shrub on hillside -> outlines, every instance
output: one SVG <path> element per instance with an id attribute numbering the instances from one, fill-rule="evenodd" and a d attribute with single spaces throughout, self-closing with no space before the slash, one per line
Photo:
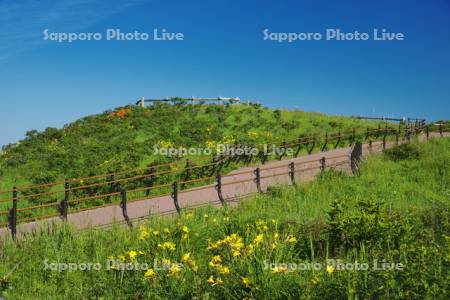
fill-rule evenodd
<path id="1" fill-rule="evenodd" d="M 390 149 L 385 150 L 385 157 L 394 161 L 397 161 L 413 159 L 417 159 L 419 158 L 421 153 L 419 148 L 416 144 L 412 144 L 408 143 L 409 144 L 402 144 L 394 147 Z"/>

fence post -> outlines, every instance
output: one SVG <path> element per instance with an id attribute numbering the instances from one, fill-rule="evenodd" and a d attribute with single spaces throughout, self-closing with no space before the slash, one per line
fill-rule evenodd
<path id="1" fill-rule="evenodd" d="M 322 152 L 326 149 L 328 142 L 328 132 L 326 132 L 325 135 L 325 141 L 323 146 L 321 150 Z"/>
<path id="2" fill-rule="evenodd" d="M 216 176 L 217 185 L 216 183 L 215 189 L 217 190 L 218 196 L 219 199 L 222 205 L 222 206 L 226 206 L 226 202 L 223 196 L 222 191 L 222 187 L 221 176 L 219 172 Z"/>
<path id="3" fill-rule="evenodd" d="M 350 164 L 351 170 L 353 174 L 357 174 L 360 161 L 361 161 L 362 153 L 362 144 L 359 142 L 357 142 L 352 145 L 352 146 L 350 154 Z"/>
<path id="4" fill-rule="evenodd" d="M 120 206 L 122 209 L 123 216 L 129 227 L 132 227 L 132 224 L 128 216 L 127 211 L 127 194 L 125 189 L 121 189 L 121 201 Z"/>
<path id="5" fill-rule="evenodd" d="M 258 167 L 257 167 L 254 172 L 255 176 L 255 179 L 254 180 L 256 184 L 258 192 L 261 193 L 262 193 L 261 184 L 260 168 Z"/>
<path id="6" fill-rule="evenodd" d="M 65 179 L 64 188 L 64 199 L 60 202 L 59 207 L 60 214 L 63 221 L 67 222 L 68 204 L 69 197 L 70 187 L 68 179 Z"/>
<path id="7" fill-rule="evenodd" d="M 384 130 L 384 131 L 382 143 L 383 150 L 387 149 L 386 148 L 386 143 L 387 129 Z"/>
<path id="8" fill-rule="evenodd" d="M 156 170 L 153 166 L 149 168 L 148 174 L 150 175 L 150 179 L 148 184 L 148 188 L 150 188 L 146 190 L 146 196 L 149 196 L 151 189 L 156 181 L 156 174 L 155 176 Z"/>
<path id="9" fill-rule="evenodd" d="M 339 146 L 341 139 L 341 129 L 339 129 L 337 142 L 336 143 L 334 147 L 335 149 Z"/>
<path id="10" fill-rule="evenodd" d="M 172 191 L 173 189 L 171 196 L 174 202 L 174 205 L 176 209 L 178 214 L 181 214 L 181 210 L 178 201 L 178 183 L 175 181 L 172 185 Z"/>
<path id="11" fill-rule="evenodd" d="M 295 163 L 293 162 L 292 161 L 289 165 L 289 174 L 292 185 L 296 185 L 295 178 Z"/>
<path id="12" fill-rule="evenodd" d="M 313 142 L 311 146 L 308 150 L 308 154 L 309 156 L 312 152 L 316 144 L 316 137 L 314 134 L 313 138 Z"/>
<path id="13" fill-rule="evenodd" d="M 372 151 L 372 140 L 370 140 L 368 142 L 369 150 L 370 154 Z"/>
<path id="14" fill-rule="evenodd" d="M 11 234 L 14 241 L 16 239 L 17 219 L 17 207 L 18 195 L 18 191 L 16 187 L 13 187 L 12 197 L 13 205 L 11 209 L 10 208 L 8 218 L 9 224 L 10 225 L 8 225 L 11 231 Z"/>
<path id="15" fill-rule="evenodd" d="M 369 137 L 370 131 L 369 132 L 369 127 L 366 127 L 366 135 L 365 139 L 366 141 Z"/>
<path id="16" fill-rule="evenodd" d="M 429 127 L 427 124 L 425 127 L 426 139 L 429 140 Z"/>
<path id="17" fill-rule="evenodd" d="M 294 157 L 298 157 L 299 152 L 301 151 L 303 140 L 300 136 L 297 141 L 298 145 L 296 152 L 295 151 Z"/>
<path id="18" fill-rule="evenodd" d="M 325 171 L 326 167 L 326 158 L 324 157 L 323 156 L 320 160 L 320 170 L 321 172 Z"/>
<path id="19" fill-rule="evenodd" d="M 443 137 L 443 133 L 442 124 L 439 124 L 439 129 L 440 137 Z"/>

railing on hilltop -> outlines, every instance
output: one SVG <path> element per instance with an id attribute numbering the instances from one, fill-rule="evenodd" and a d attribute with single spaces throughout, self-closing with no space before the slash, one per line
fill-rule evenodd
<path id="1" fill-rule="evenodd" d="M 259 160 L 263 165 L 267 162 L 269 157 L 264 152 L 260 151 L 263 155 L 254 156 L 251 154 L 214 156 L 202 164 L 195 165 L 189 160 L 180 161 L 155 165 L 148 167 L 81 178 L 74 178 L 52 183 L 22 187 L 14 187 L 10 190 L 0 191 L 0 195 L 10 194 L 12 198 L 0 199 L 0 203 L 10 202 L 13 206 L 5 211 L 0 211 L 0 217 L 8 219 L 0 224 L 0 227 L 8 226 L 15 238 L 17 224 L 30 222 L 55 217 L 60 217 L 67 221 L 67 214 L 103 207 L 120 204 L 123 211 L 124 218 L 128 220 L 126 209 L 127 203 L 168 195 L 172 196 L 175 208 L 180 211 L 178 203 L 178 192 L 189 189 L 202 189 L 215 182 L 220 201 L 224 203 L 221 193 L 222 186 L 227 185 L 221 183 L 222 178 L 237 175 L 242 173 L 234 173 L 226 175 L 221 175 L 222 171 L 232 164 L 242 164 L 249 165 L 252 161 Z M 295 148 L 292 157 L 296 157 L 303 151 L 310 155 L 313 150 L 318 148 L 322 151 L 331 148 L 335 149 L 344 144 L 353 144 L 358 141 L 367 141 L 370 149 L 373 141 L 382 141 L 382 147 L 385 148 L 388 137 L 392 137 L 397 144 L 401 138 L 408 140 L 422 132 L 429 138 L 429 127 L 412 124 L 408 126 L 395 128 L 381 127 L 359 131 L 353 129 L 347 132 L 323 133 L 325 134 L 301 137 L 293 141 L 284 141 L 278 146 L 282 149 Z M 247 172 L 255 172 L 255 180 L 260 191 L 260 180 L 267 177 L 261 177 L 259 172 L 265 168 L 257 168 Z M 295 165 L 289 165 L 289 175 L 293 178 L 296 171 Z M 282 154 L 275 156 L 279 161 L 287 155 Z M 325 158 L 320 163 L 321 169 L 325 169 Z M 441 125 L 439 132 L 443 135 L 443 130 Z M 26 206 L 30 202 L 39 204 Z M 35 211 L 42 211 L 39 215 Z"/>
<path id="2" fill-rule="evenodd" d="M 229 97 L 206 98 L 198 98 L 194 97 L 188 98 L 183 98 L 179 97 L 160 99 L 147 99 L 143 97 L 135 103 L 137 105 L 145 108 L 145 103 L 149 103 L 153 104 L 158 103 L 169 103 L 173 104 L 184 103 L 192 104 L 201 103 L 208 103 L 223 104 L 227 103 L 232 104 L 237 104 L 241 103 L 241 99 L 237 97 L 233 97 L 229 98 Z M 246 101 L 247 105 L 251 101 Z"/>

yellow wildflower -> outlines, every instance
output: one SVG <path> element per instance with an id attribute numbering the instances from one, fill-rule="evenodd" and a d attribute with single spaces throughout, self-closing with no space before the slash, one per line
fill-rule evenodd
<path id="1" fill-rule="evenodd" d="M 158 247 L 163 249 L 166 250 L 174 251 L 176 249 L 176 245 L 174 243 L 170 242 L 165 242 L 162 244 L 158 244 Z"/>
<path id="2" fill-rule="evenodd" d="M 214 257 L 213 255 L 212 262 L 215 263 L 222 263 L 222 259 L 221 259 L 220 255 L 215 255 Z"/>
<path id="3" fill-rule="evenodd" d="M 260 244 L 263 240 L 263 236 L 264 238 L 263 234 L 260 234 L 256 236 L 254 240 L 254 242 L 256 245 Z"/>
<path id="4" fill-rule="evenodd" d="M 141 225 L 140 230 L 139 236 L 139 240 L 144 240 L 148 237 L 149 233 L 146 227 Z"/>
<path id="5" fill-rule="evenodd" d="M 208 278 L 207 282 L 211 284 L 214 284 L 215 283 L 213 275 L 212 275 Z"/>
<path id="6" fill-rule="evenodd" d="M 220 274 L 224 274 L 225 275 L 230 273 L 230 269 L 228 267 L 220 265 L 217 265 L 217 268 Z"/>
<path id="7" fill-rule="evenodd" d="M 247 247 L 246 253 L 248 254 L 246 255 L 251 255 L 254 251 L 254 246 L 255 245 L 251 244 Z"/>
<path id="8" fill-rule="evenodd" d="M 169 228 L 164 228 L 163 232 L 164 230 L 164 233 L 169 234 L 170 234 L 170 232 Z"/>
<path id="9" fill-rule="evenodd" d="M 154 279 L 152 278 L 156 277 L 156 273 L 153 269 L 149 269 L 145 272 L 144 277 L 148 279 Z"/>
<path id="10" fill-rule="evenodd" d="M 187 226 L 183 226 L 182 229 L 183 232 L 185 233 L 189 233 L 189 228 Z"/>
<path id="11" fill-rule="evenodd" d="M 326 270 L 328 274 L 332 274 L 335 270 L 335 269 L 332 265 L 328 265 L 326 268 Z"/>
<path id="12" fill-rule="evenodd" d="M 294 236 L 288 236 L 287 241 L 289 243 L 296 243 L 297 241 L 296 237 Z"/>
<path id="13" fill-rule="evenodd" d="M 136 251 L 132 250 L 128 252 L 128 256 L 129 256 L 131 260 L 135 260 L 136 257 L 138 253 Z"/>
<path id="14" fill-rule="evenodd" d="M 281 273 L 287 273 L 288 269 L 284 267 L 280 267 L 276 266 L 273 268 L 272 269 L 272 273 L 276 274 Z"/>
<path id="15" fill-rule="evenodd" d="M 241 277 L 242 283 L 243 283 L 245 287 L 249 287 L 250 285 L 250 279 L 247 277 Z"/>
<path id="16" fill-rule="evenodd" d="M 170 270 L 170 275 L 174 275 L 180 272 L 181 271 L 180 267 L 176 264 L 172 265 L 172 266 Z"/>
<path id="17" fill-rule="evenodd" d="M 185 253 L 182 257 L 182 261 L 186 263 L 190 261 L 191 260 L 190 253 Z"/>
<path id="18" fill-rule="evenodd" d="M 194 272 L 197 272 L 198 271 L 198 267 L 196 263 L 194 262 L 196 261 L 191 261 L 190 264 L 191 267 Z"/>

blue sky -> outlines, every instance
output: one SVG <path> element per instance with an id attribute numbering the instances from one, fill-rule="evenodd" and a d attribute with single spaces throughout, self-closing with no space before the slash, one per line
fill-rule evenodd
<path id="1" fill-rule="evenodd" d="M 333 114 L 425 117 L 429 120 L 448 119 L 450 110 L 450 3 L 446 0 L 424 1 L 333 1 L 253 1 L 201 0 L 197 1 L 145 0 L 120 1 L 100 0 L 51 1 L 47 0 L 0 0 L 0 145 L 16 141 L 24 136 L 25 132 L 32 129 L 42 130 L 50 126 L 59 127 L 80 117 L 134 102 L 141 97 L 189 96 L 206 97 L 226 96 L 259 101 L 265 105 L 273 107 L 296 108 Z M 51 32 L 104 32 L 108 28 L 117 28 L 124 32 L 136 31 L 152 33 L 154 28 L 184 33 L 184 41 L 77 41 L 69 44 L 43 40 L 43 31 L 46 27 Z M 266 27 L 271 32 L 323 32 L 328 28 L 339 28 L 345 32 L 370 32 L 375 28 L 406 34 L 404 41 L 300 41 L 289 43 L 263 40 L 263 31 Z"/>

